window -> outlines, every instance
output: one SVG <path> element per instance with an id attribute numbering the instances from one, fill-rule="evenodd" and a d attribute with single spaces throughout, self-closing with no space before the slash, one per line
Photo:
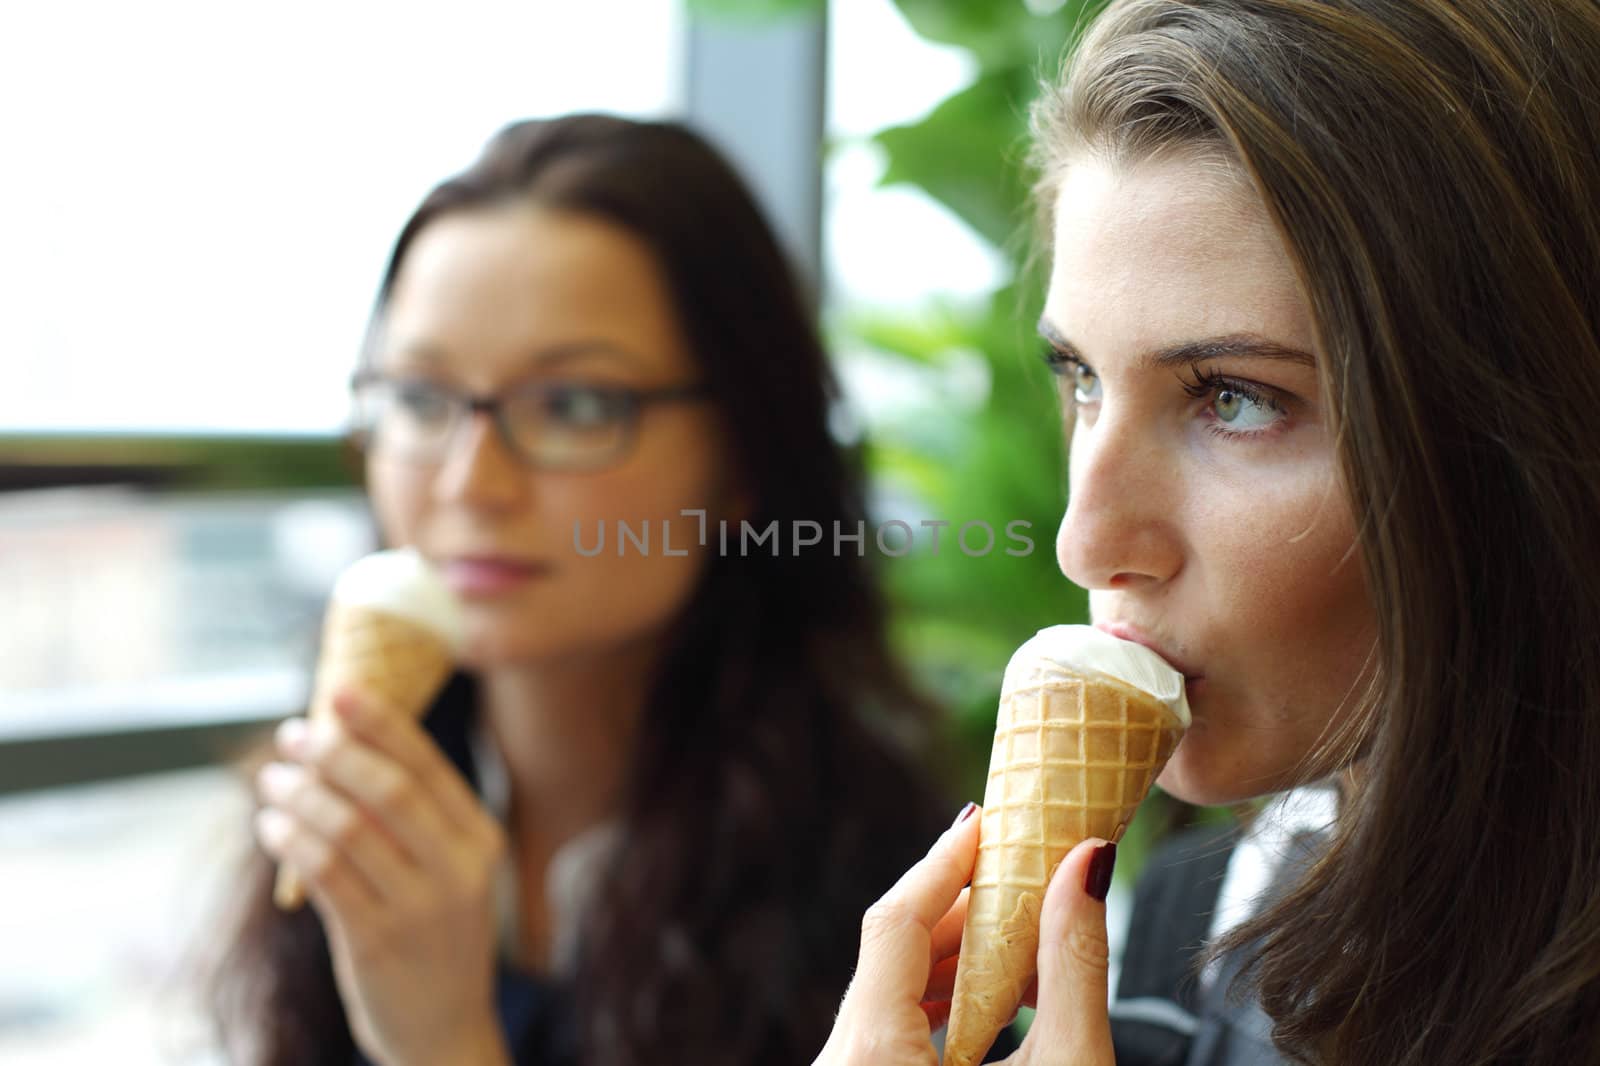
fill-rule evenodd
<path id="1" fill-rule="evenodd" d="M 0 6 L 0 98 L 6 101 L 0 288 L 0 430 L 37 462 L 44 438 L 121 434 L 163 437 L 147 463 L 158 475 L 172 463 L 173 438 L 186 435 L 233 472 L 232 492 L 167 496 L 112 487 L 0 493 L 0 881 L 11 889 L 0 931 L 0 1062 L 213 1063 L 181 1001 L 168 1003 L 163 980 L 197 928 L 197 912 L 240 847 L 248 796 L 230 771 L 213 767 L 15 794 L 17 790 L 197 763 L 226 749 L 234 727 L 287 713 L 303 698 L 318 616 L 333 570 L 365 547 L 363 510 L 351 492 L 283 490 L 309 455 L 326 466 L 345 413 L 346 385 L 385 258 L 401 222 L 433 182 L 465 163 L 492 132 L 510 119 L 581 109 L 651 116 L 674 112 L 681 101 L 683 8 L 679 0 L 490 0 L 249 4 L 95 1 Z M 148 444 L 118 437 L 87 449 L 139 467 Z M 267 434 L 259 454 L 209 435 Z"/>
<path id="2" fill-rule="evenodd" d="M 659 0 L 398 2 L 223 4 L 184 0 L 131 4 L 102 0 L 75 4 L 17 4 L 0 7 L 0 97 L 6 100 L 5 240 L 0 245 L 1 429 L 10 430 L 331 432 L 343 421 L 346 382 L 387 250 L 403 219 L 434 181 L 467 162 L 490 133 L 511 119 L 577 109 L 656 115 L 672 110 L 680 99 L 680 4 Z"/>

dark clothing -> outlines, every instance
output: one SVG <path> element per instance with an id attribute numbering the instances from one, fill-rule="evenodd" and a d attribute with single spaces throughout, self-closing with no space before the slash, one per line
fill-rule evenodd
<path id="1" fill-rule="evenodd" d="M 1179 834 L 1156 849 L 1137 885 L 1112 1015 L 1113 1041 L 1119 1066 L 1185 1066 L 1198 1025 L 1201 995 L 1196 968 L 1198 954 L 1206 940 L 1220 886 L 1234 848 L 1234 833 L 1203 829 Z"/>
<path id="2" fill-rule="evenodd" d="M 1156 850 L 1138 885 L 1111 1018 L 1117 1066 L 1281 1066 L 1285 1061 L 1272 1044 L 1270 1020 L 1250 996 L 1229 993 L 1244 960 L 1236 954 L 1222 958 L 1214 974 L 1201 977 L 1202 954 L 1225 875 L 1240 843 L 1237 830 L 1206 827 L 1178 834 Z M 1319 836 L 1296 833 L 1267 893 L 1269 898 L 1282 890 L 1316 852 Z"/>

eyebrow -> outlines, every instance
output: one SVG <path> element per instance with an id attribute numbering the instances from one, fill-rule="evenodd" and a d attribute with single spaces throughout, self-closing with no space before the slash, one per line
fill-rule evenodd
<path id="1" fill-rule="evenodd" d="M 599 339 L 585 339 L 566 342 L 541 349 L 535 352 L 528 361 L 529 368 L 542 368 L 588 356 L 611 356 L 631 365 L 638 365 L 638 355 L 613 342 Z M 440 364 L 448 362 L 448 357 L 441 347 L 426 341 L 416 341 L 395 348 L 396 354 L 427 364 Z"/>
<path id="2" fill-rule="evenodd" d="M 1241 357 L 1286 362 L 1312 369 L 1317 365 L 1316 358 L 1309 352 L 1250 333 L 1235 333 L 1216 336 L 1186 340 L 1145 353 L 1140 363 L 1143 369 L 1167 369 L 1188 366 L 1205 360 L 1229 357 Z M 1061 354 L 1073 360 L 1092 365 L 1075 346 L 1057 331 L 1051 323 L 1041 317 L 1037 325 L 1039 335 Z"/>

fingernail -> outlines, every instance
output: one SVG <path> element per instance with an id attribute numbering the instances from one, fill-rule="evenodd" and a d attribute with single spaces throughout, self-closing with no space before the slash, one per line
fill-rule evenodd
<path id="1" fill-rule="evenodd" d="M 298 756 L 305 754 L 308 744 L 309 735 L 306 719 L 297 717 L 288 719 L 281 723 L 277 730 L 277 739 L 280 746 L 289 754 Z"/>
<path id="2" fill-rule="evenodd" d="M 280 763 L 271 763 L 261 770 L 260 779 L 263 790 L 270 798 L 280 798 L 286 796 L 291 790 L 299 775 L 299 771 L 294 767 Z"/>
<path id="3" fill-rule="evenodd" d="M 324 755 L 342 737 L 349 735 L 347 731 L 336 718 L 320 717 L 309 724 L 306 743 L 308 749 Z"/>
<path id="4" fill-rule="evenodd" d="M 257 830 L 262 841 L 270 847 L 276 847 L 282 844 L 289 834 L 290 824 L 288 817 L 278 810 L 271 808 L 263 808 L 256 815 Z"/>
<path id="5" fill-rule="evenodd" d="M 974 802 L 968 802 L 958 813 L 951 826 L 959 825 L 969 819 L 979 806 Z"/>
<path id="6" fill-rule="evenodd" d="M 1114 843 L 1107 842 L 1096 848 L 1088 867 L 1085 882 L 1085 893 L 1097 901 L 1104 902 L 1111 886 L 1116 856 L 1116 847 Z"/>

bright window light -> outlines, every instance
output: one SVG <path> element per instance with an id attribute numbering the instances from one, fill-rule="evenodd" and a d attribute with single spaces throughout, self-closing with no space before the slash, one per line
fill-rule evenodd
<path id="1" fill-rule="evenodd" d="M 491 133 L 510 120 L 571 110 L 603 110 L 648 117 L 672 113 L 681 103 L 682 4 L 676 0 L 461 0 L 453 4 L 296 0 L 261 6 L 173 0 L 134 4 L 100 1 L 0 6 L 0 96 L 5 102 L 5 163 L 0 190 L 0 431 L 322 433 L 338 431 L 345 415 L 345 387 L 389 246 L 407 214 L 432 183 L 465 164 Z"/>

